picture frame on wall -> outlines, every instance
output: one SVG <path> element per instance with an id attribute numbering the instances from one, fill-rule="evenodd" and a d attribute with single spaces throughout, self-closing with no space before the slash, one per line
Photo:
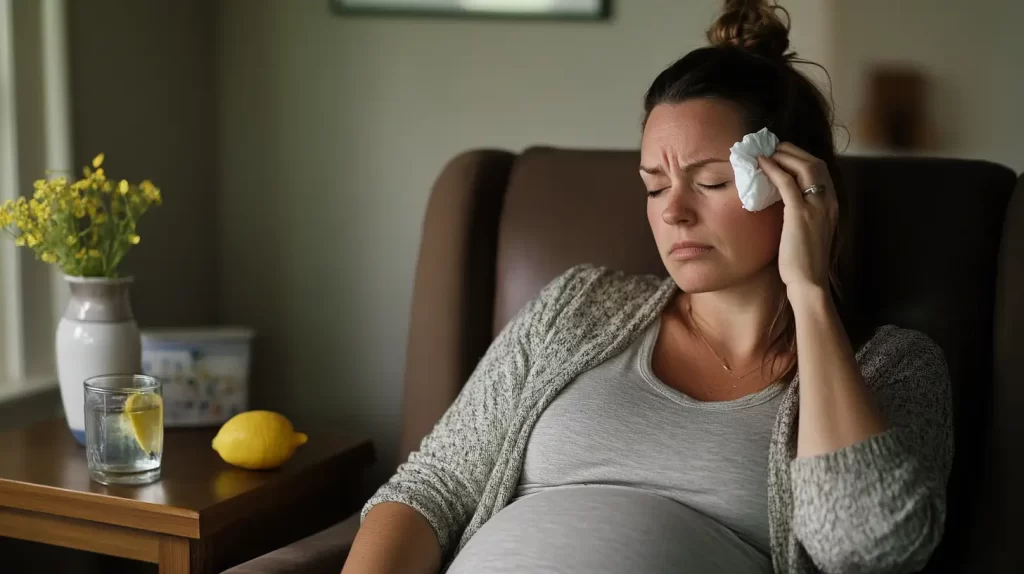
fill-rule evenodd
<path id="1" fill-rule="evenodd" d="M 610 17 L 610 0 L 328 0 L 332 11 L 339 14 L 411 15 L 461 17 L 573 20 L 602 20 Z"/>

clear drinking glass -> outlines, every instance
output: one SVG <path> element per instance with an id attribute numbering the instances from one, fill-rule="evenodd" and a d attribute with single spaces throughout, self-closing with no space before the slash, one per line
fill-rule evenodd
<path id="1" fill-rule="evenodd" d="M 84 381 L 86 442 L 88 467 L 91 478 L 102 484 L 121 484 L 138 485 L 151 483 L 159 479 L 163 446 L 163 405 L 160 380 L 150 376 L 127 374 L 96 376 Z"/>

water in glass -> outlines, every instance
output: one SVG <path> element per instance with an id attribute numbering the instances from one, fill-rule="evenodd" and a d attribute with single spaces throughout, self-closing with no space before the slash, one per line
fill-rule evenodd
<path id="1" fill-rule="evenodd" d="M 129 388 L 90 391 L 88 384 L 86 390 L 86 440 L 88 465 L 91 478 L 103 484 L 146 484 L 159 479 L 163 446 L 163 405 L 158 391 Z"/>

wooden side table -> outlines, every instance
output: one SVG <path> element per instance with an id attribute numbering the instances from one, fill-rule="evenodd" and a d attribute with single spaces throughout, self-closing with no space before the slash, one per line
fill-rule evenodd
<path id="1" fill-rule="evenodd" d="M 283 467 L 272 471 L 248 471 L 227 465 L 209 446 L 216 429 L 166 429 L 161 481 L 141 487 L 103 486 L 89 480 L 84 449 L 73 440 L 62 418 L 0 434 L 0 535 L 159 564 L 161 574 L 215 573 L 314 533 L 353 514 L 363 502 L 362 474 L 374 461 L 374 449 L 369 441 L 340 433 L 310 431 L 309 439 Z"/>

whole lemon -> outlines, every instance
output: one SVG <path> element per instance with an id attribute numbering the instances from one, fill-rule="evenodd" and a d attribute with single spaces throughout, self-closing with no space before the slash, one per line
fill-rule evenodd
<path id="1" fill-rule="evenodd" d="M 293 455 L 296 448 L 307 441 L 307 434 L 295 432 L 292 424 L 287 418 L 276 412 L 261 410 L 254 410 L 241 413 L 233 417 L 222 426 L 212 442 L 212 448 L 229 464 L 252 470 L 276 468 L 285 462 Z"/>

